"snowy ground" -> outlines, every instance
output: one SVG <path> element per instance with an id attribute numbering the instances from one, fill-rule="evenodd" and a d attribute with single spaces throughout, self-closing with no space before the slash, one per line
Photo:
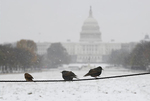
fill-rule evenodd
<path id="1" fill-rule="evenodd" d="M 52 101 L 150 101 L 150 75 L 142 75 L 144 76 L 140 76 L 130 77 L 120 78 L 97 80 L 88 81 L 70 82 L 18 82 L 0 82 L 0 101 Z M 45 71 L 36 73 L 29 73 L 36 79 L 34 80 L 47 79 L 62 79 L 61 74 L 61 70 L 53 70 L 49 71 Z M 136 73 L 138 72 L 132 72 L 128 70 L 120 69 L 118 70 L 109 68 L 108 70 L 106 67 L 101 76 L 103 77 L 105 76 L 118 75 Z M 0 75 L 0 80 L 24 80 L 24 75 L 25 74 L 22 73 L 18 74 L 8 74 Z M 79 78 L 84 78 L 83 76 L 86 72 L 87 74 L 88 69 L 83 69 L 79 71 L 75 70 L 73 72 L 78 75 Z M 88 78 L 92 78 L 90 77 L 85 77 Z"/>

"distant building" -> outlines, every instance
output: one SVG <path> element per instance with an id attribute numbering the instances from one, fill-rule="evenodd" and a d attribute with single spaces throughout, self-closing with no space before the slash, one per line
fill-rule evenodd
<path id="1" fill-rule="evenodd" d="M 148 34 L 146 34 L 143 40 L 140 41 L 144 42 L 150 42 L 150 39 Z"/>
<path id="2" fill-rule="evenodd" d="M 49 42 L 42 42 L 44 43 L 39 42 L 35 44 L 37 44 L 37 52 L 39 55 L 43 55 L 47 53 L 47 49 L 50 47 L 51 43 Z"/>
<path id="3" fill-rule="evenodd" d="M 101 35 L 100 28 L 97 21 L 93 18 L 92 12 L 92 8 L 90 6 L 89 14 L 88 18 L 84 21 L 81 32 L 80 33 L 80 38 L 79 42 L 70 42 L 72 41 L 64 42 L 60 43 L 66 48 L 67 52 L 71 55 L 72 59 L 72 63 L 96 63 L 105 62 L 107 60 L 107 56 L 113 51 L 111 50 L 118 50 L 122 48 L 122 43 L 115 43 L 114 41 L 107 43 L 102 41 Z M 37 47 L 38 49 L 37 53 L 40 54 L 45 54 L 47 52 L 47 48 L 51 46 L 49 45 L 52 43 L 37 43 Z"/>
<path id="4" fill-rule="evenodd" d="M 92 42 L 90 43 L 97 42 L 101 42 L 101 32 L 99 30 L 99 26 L 97 21 L 93 18 L 92 11 L 91 7 L 90 6 L 89 16 L 84 22 L 83 27 L 82 25 L 82 30 L 80 34 L 80 42 Z"/>
<path id="5" fill-rule="evenodd" d="M 122 43 L 121 45 L 121 49 L 126 51 L 130 52 L 134 49 L 137 44 L 136 42 L 131 42 L 129 43 Z"/>

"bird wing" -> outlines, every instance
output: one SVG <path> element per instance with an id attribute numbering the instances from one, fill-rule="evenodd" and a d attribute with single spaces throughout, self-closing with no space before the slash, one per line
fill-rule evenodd
<path id="1" fill-rule="evenodd" d="M 91 69 L 89 72 L 89 74 L 94 74 L 98 72 L 96 69 Z"/>
<path id="2" fill-rule="evenodd" d="M 70 74 L 70 72 L 68 71 L 62 74 L 65 76 L 69 76 Z"/>
<path id="3" fill-rule="evenodd" d="M 29 73 L 28 75 L 27 73 L 26 78 L 33 79 L 33 78 Z"/>
<path id="4" fill-rule="evenodd" d="M 71 74 L 69 75 L 75 78 L 76 78 L 76 75 L 72 72 L 70 71 L 69 73 Z"/>

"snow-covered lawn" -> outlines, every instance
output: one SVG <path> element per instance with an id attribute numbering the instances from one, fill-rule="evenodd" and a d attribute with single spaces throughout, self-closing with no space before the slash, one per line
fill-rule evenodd
<path id="1" fill-rule="evenodd" d="M 68 82 L 15 82 L 0 82 L 0 101 L 52 101 L 150 101 L 150 75 L 143 75 L 141 76 L 127 77 L 123 78 L 105 79 L 96 80 L 88 81 Z M 36 79 L 34 80 L 47 79 L 62 79 L 61 74 L 61 70 L 53 70 L 49 71 L 45 71 L 36 73 L 29 73 Z M 128 70 L 120 69 L 119 70 L 115 69 L 106 69 L 106 67 L 101 76 L 101 77 L 115 75 L 129 74 L 134 73 L 138 73 L 136 72 L 132 72 Z M 25 74 L 22 73 L 18 74 L 8 74 L 0 75 L 0 80 L 24 80 L 24 75 Z M 89 69 L 83 69 L 79 71 L 75 70 L 73 72 L 78 75 L 79 78 L 84 78 L 83 75 L 88 72 Z M 85 77 L 88 78 L 92 78 L 90 77 Z"/>

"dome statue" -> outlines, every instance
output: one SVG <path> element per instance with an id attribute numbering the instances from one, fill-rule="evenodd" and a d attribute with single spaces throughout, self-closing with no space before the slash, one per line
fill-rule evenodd
<path id="1" fill-rule="evenodd" d="M 89 15 L 87 19 L 85 20 L 83 24 L 81 33 L 80 34 L 80 42 L 101 42 L 101 32 L 99 30 L 99 26 L 97 21 L 95 21 L 97 20 L 93 18 L 92 12 L 92 8 L 90 7 Z"/>

